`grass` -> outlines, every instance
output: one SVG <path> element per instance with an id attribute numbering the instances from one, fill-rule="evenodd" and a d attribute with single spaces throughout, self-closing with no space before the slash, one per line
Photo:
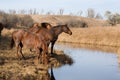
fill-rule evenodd
<path id="1" fill-rule="evenodd" d="M 89 44 L 98 45 L 111 46 L 115 46 L 119 47 L 120 45 L 120 27 L 116 26 L 118 27 L 96 27 L 82 28 L 71 28 L 71 29 L 73 33 L 74 34 L 70 36 L 64 33 L 61 35 L 59 37 L 58 41 L 63 42 L 77 43 L 84 44 Z"/>

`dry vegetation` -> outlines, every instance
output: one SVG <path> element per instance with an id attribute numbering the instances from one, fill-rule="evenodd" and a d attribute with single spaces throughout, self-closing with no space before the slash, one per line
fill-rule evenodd
<path id="1" fill-rule="evenodd" d="M 120 45 L 120 27 L 118 26 L 114 27 L 96 27 L 82 28 L 71 28 L 71 29 L 73 33 L 73 35 L 69 36 L 65 34 L 60 35 L 59 40 L 59 41 L 66 42 L 76 43 L 85 44 L 92 44 L 96 45 L 111 46 L 115 46 L 119 47 Z"/>

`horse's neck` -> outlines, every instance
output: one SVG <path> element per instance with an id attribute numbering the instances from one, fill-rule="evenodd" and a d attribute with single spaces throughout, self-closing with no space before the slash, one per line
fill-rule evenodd
<path id="1" fill-rule="evenodd" d="M 63 32 L 61 27 L 54 27 L 52 28 L 51 29 L 51 30 L 55 36 L 57 36 Z"/>

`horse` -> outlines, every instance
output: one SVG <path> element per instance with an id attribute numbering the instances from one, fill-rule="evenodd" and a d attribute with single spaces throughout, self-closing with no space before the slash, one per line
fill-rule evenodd
<path id="1" fill-rule="evenodd" d="M 51 54 L 53 54 L 53 49 L 54 45 L 57 40 L 59 35 L 63 32 L 68 33 L 66 34 L 72 35 L 72 32 L 67 25 L 67 24 L 63 25 L 60 25 L 54 26 L 49 29 L 43 28 L 45 29 L 39 29 L 36 33 L 42 34 L 45 38 L 45 40 L 49 40 L 48 43 L 50 40 L 50 43 L 47 44 L 49 45 L 51 43 Z M 51 37 L 48 37 L 49 36 Z"/>
<path id="2" fill-rule="evenodd" d="M 53 55 L 53 49 L 54 45 L 57 40 L 59 35 L 63 32 L 68 33 L 66 34 L 72 35 L 72 32 L 67 25 L 67 24 L 63 25 L 58 25 L 51 28 L 50 31 L 52 34 L 54 38 L 51 42 L 51 52 Z"/>
<path id="3" fill-rule="evenodd" d="M 1 37 L 1 33 L 4 27 L 4 26 L 1 22 L 0 25 L 0 35 Z"/>
<path id="4" fill-rule="evenodd" d="M 25 58 L 22 52 L 22 48 L 25 47 L 31 49 L 31 48 L 34 49 L 37 54 L 38 62 L 41 56 L 42 58 L 42 63 L 46 62 L 44 63 L 47 64 L 48 62 L 48 57 L 49 59 L 48 54 L 48 48 L 47 44 L 42 35 L 38 34 L 34 34 L 29 32 L 22 29 L 18 31 L 20 32 L 19 33 L 25 34 L 19 37 L 22 37 L 21 40 L 18 40 L 18 43 L 16 37 L 13 36 L 15 35 L 13 35 L 11 47 L 12 49 L 14 42 L 16 44 L 17 54 L 18 58 L 19 56 L 18 52 L 20 52 L 23 58 L 25 59 Z M 12 33 L 15 34 L 15 33 L 16 32 Z M 43 56 L 42 54 L 43 51 Z"/>
<path id="5" fill-rule="evenodd" d="M 14 40 L 16 47 L 19 43 L 20 45 L 20 42 L 24 34 L 24 30 L 22 29 L 18 29 L 20 30 L 17 30 L 12 33 L 12 38 L 15 38 L 14 39 Z M 33 26 L 28 29 L 29 32 L 36 33 L 38 30 L 42 28 L 43 27 L 39 27 L 41 26 L 37 23 L 34 23 Z M 14 41 L 12 41 L 13 39 L 11 41 L 11 47 L 13 47 L 12 43 L 13 44 L 12 42 Z M 40 24 L 44 24 L 45 27 L 45 23 L 42 23 Z M 48 24 L 50 23 L 46 23 L 46 25 Z M 0 25 L 1 25 L 1 24 L 0 23 Z M 1 28 L 1 27 L 0 26 L 0 28 Z"/>
<path id="6" fill-rule="evenodd" d="M 51 54 L 53 54 L 53 49 L 54 45 L 57 40 L 59 35 L 63 32 L 68 33 L 66 34 L 72 35 L 72 33 L 70 29 L 68 28 L 67 24 L 63 25 L 60 25 L 51 27 L 50 29 L 46 29 L 46 27 L 41 27 L 36 29 L 35 33 L 38 34 L 40 34 L 44 36 L 43 39 L 46 41 L 47 45 L 48 47 L 51 42 Z M 17 31 L 17 33 L 13 33 L 13 39 L 15 37 L 14 41 L 15 41 L 16 44 L 17 42 L 17 45 L 20 44 L 22 37 L 23 34 L 25 34 L 21 32 L 23 31 Z M 12 43 L 13 41 L 11 41 L 11 45 Z M 38 29 L 38 30 L 37 31 L 37 29 Z"/>

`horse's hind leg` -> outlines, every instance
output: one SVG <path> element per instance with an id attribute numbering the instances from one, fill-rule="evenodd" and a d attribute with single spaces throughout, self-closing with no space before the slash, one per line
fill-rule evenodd
<path id="1" fill-rule="evenodd" d="M 15 43 L 16 49 L 16 55 L 19 59 L 20 58 L 18 52 L 19 54 L 19 42 L 16 41 Z"/>
<path id="2" fill-rule="evenodd" d="M 20 43 L 19 50 L 21 54 L 23 59 L 25 60 L 25 58 L 22 52 L 22 47 L 23 47 L 22 43 Z"/>
<path id="3" fill-rule="evenodd" d="M 46 66 L 47 65 L 49 61 L 49 57 L 47 53 L 45 52 L 43 52 L 43 62 Z"/>
<path id="4" fill-rule="evenodd" d="M 37 55 L 35 59 L 35 64 L 38 64 L 39 62 L 39 60 L 41 56 L 40 52 L 41 52 L 39 48 L 36 48 L 35 51 Z"/>

